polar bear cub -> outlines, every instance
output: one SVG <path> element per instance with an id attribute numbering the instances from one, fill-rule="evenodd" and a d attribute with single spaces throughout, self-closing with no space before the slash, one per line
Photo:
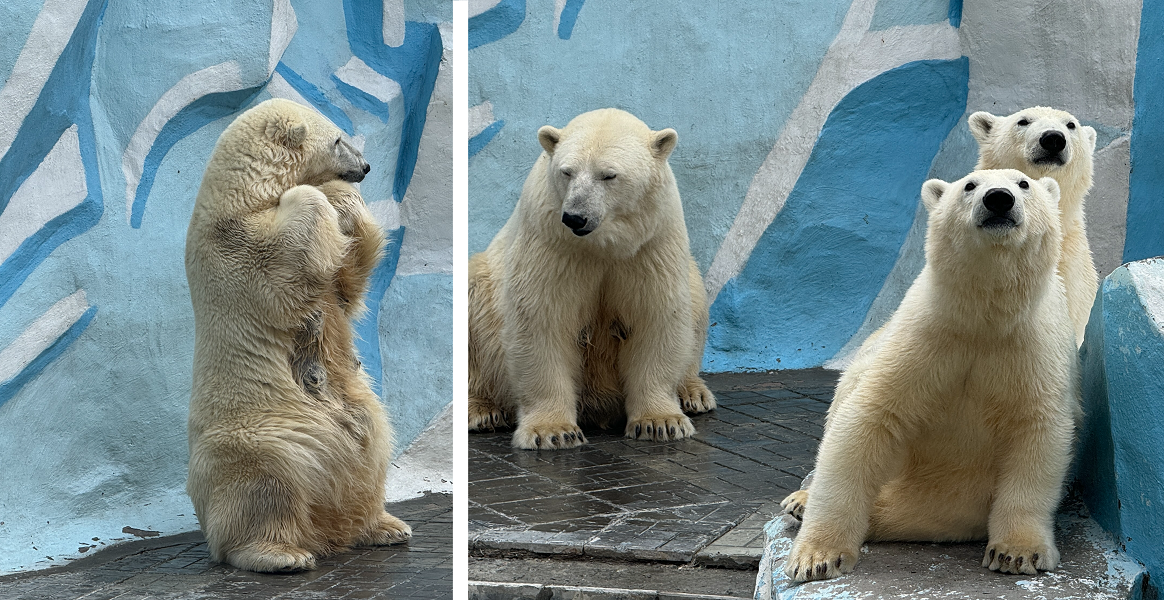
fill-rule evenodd
<path id="1" fill-rule="evenodd" d="M 809 489 L 789 495 L 784 504 L 793 514 L 803 510 L 803 523 L 783 570 L 795 581 L 835 577 L 853 570 L 863 541 L 988 541 L 983 566 L 1003 572 L 1031 574 L 1056 567 L 1059 557 L 1053 537 L 1053 519 L 1071 456 L 1075 420 L 1080 410 L 1079 369 L 1072 324 L 1067 317 L 1065 288 L 1056 268 L 1060 255 L 1059 186 L 1051 177 L 1035 180 L 1016 170 L 975 171 L 957 182 L 926 181 L 921 196 L 930 216 L 926 240 L 926 265 L 883 330 L 865 343 L 839 381 Z"/>
<path id="2" fill-rule="evenodd" d="M 526 449 L 561 449 L 586 443 L 578 423 L 608 424 L 626 415 L 626 437 L 662 441 L 689 437 L 696 429 L 684 412 L 699 413 L 715 408 L 715 398 L 698 375 L 708 322 L 707 299 L 698 269 L 691 255 L 679 193 L 667 159 L 678 141 L 675 130 L 651 131 L 642 121 L 622 110 L 602 109 L 577 116 L 563 130 L 544 125 L 537 133 L 543 152 L 531 170 L 513 214 L 485 251 L 472 257 L 469 264 L 469 429 L 492 429 L 517 416 L 513 446 Z"/>
<path id="3" fill-rule="evenodd" d="M 1061 256 L 1058 267 L 1066 287 L 1069 313 L 1075 330 L 1077 346 L 1082 345 L 1085 329 L 1098 288 L 1098 278 L 1087 238 L 1084 220 L 1084 200 L 1092 185 L 1094 153 L 1097 132 L 1091 127 L 1083 125 L 1070 113 L 1050 108 L 1036 106 L 1019 111 L 1008 116 L 996 116 L 987 112 L 975 112 L 968 119 L 969 128 L 979 145 L 980 156 L 976 169 L 1018 169 L 1033 178 L 1054 177 L 1061 189 L 1059 204 L 1063 239 Z"/>

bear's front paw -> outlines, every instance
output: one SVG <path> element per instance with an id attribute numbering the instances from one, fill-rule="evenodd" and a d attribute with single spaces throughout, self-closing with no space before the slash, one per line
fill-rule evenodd
<path id="1" fill-rule="evenodd" d="M 509 414 L 496 405 L 492 400 L 471 396 L 468 403 L 468 421 L 469 431 L 494 431 L 499 428 L 509 427 Z"/>
<path id="2" fill-rule="evenodd" d="M 628 420 L 625 432 L 626 437 L 633 439 L 659 441 L 676 440 L 689 437 L 695 433 L 695 428 L 690 419 L 682 414 L 673 414 L 669 415 L 649 415 L 641 418 Z"/>
<path id="3" fill-rule="evenodd" d="M 368 530 L 360 541 L 360 545 L 389 545 L 408 541 L 412 536 L 412 531 L 410 526 L 401 520 L 384 511 L 379 517 L 376 523 Z"/>
<path id="4" fill-rule="evenodd" d="M 1052 543 L 1011 543 L 1003 542 L 989 542 L 984 557 L 982 566 L 1003 573 L 1036 575 L 1039 570 L 1053 570 L 1059 562 L 1059 552 Z"/>
<path id="5" fill-rule="evenodd" d="M 512 446 L 517 448 L 530 450 L 547 449 L 551 450 L 573 448 L 588 442 L 580 429 L 577 425 L 567 423 L 542 426 L 519 425 L 513 437 Z"/>
<path id="6" fill-rule="evenodd" d="M 789 514 L 799 520 L 801 520 L 808 501 L 808 494 L 807 490 L 797 490 L 788 495 L 780 504 L 785 513 Z"/>
<path id="7" fill-rule="evenodd" d="M 717 405 L 714 395 L 702 380 L 698 377 L 690 377 L 680 384 L 677 391 L 684 412 L 690 414 L 699 414 L 715 409 Z"/>
<path id="8" fill-rule="evenodd" d="M 859 547 L 852 549 L 829 548 L 809 543 L 803 543 L 798 539 L 784 564 L 784 572 L 792 580 L 798 582 L 834 578 L 852 571 L 858 559 Z"/>

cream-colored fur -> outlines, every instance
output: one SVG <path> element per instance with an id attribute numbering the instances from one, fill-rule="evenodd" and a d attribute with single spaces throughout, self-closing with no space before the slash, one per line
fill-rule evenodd
<path id="1" fill-rule="evenodd" d="M 384 511 L 384 487 L 392 433 L 382 405 L 371 390 L 353 346 L 351 320 L 362 311 L 368 277 L 382 255 L 385 238 L 354 187 L 335 177 L 362 178 L 367 163 L 340 139 L 340 131 L 308 108 L 274 99 L 241 114 L 222 134 L 209 162 L 188 229 L 186 265 L 196 325 L 193 385 L 188 426 L 190 459 L 187 487 L 213 559 L 254 571 L 287 571 L 314 568 L 316 558 L 355 544 L 389 544 L 409 538 L 410 527 Z"/>
<path id="2" fill-rule="evenodd" d="M 952 184 L 932 179 L 923 186 L 922 197 L 930 214 L 926 243 L 926 265 L 883 330 L 868 340 L 839 381 L 808 490 L 791 494 L 783 503 L 788 512 L 803 512 L 803 524 L 783 570 L 796 581 L 834 577 L 852 570 L 865 540 L 936 541 L 988 540 L 983 566 L 1005 572 L 1031 574 L 1056 567 L 1059 556 L 1053 537 L 1053 519 L 1070 459 L 1075 420 L 1080 412 L 1079 369 L 1072 324 L 1067 317 L 1065 288 L 1057 271 L 1061 238 L 1057 207 L 1059 187 L 1051 177 L 1033 180 L 1017 170 L 977 171 Z M 996 188 L 1010 192 L 1016 200 L 1009 214 L 1016 225 L 991 228 L 984 198 Z"/>
<path id="3" fill-rule="evenodd" d="M 1033 178 L 1053 177 L 1060 186 L 1061 194 L 1059 204 L 1063 237 L 1062 253 L 1058 267 L 1067 289 L 1068 308 L 1076 335 L 1077 347 L 1082 345 L 1086 326 L 1098 288 L 1098 278 L 1087 238 L 1084 219 L 1084 202 L 1092 183 L 1096 131 L 1091 127 L 1082 125 L 1071 113 L 1044 107 L 1032 107 L 1007 116 L 996 116 L 986 112 L 975 112 L 968 119 L 969 129 L 979 143 L 980 156 L 976 169 L 1016 169 Z M 1040 145 L 1040 138 L 1049 133 L 1059 133 L 1067 143 L 1059 153 L 1050 153 Z"/>
<path id="4" fill-rule="evenodd" d="M 586 442 L 578 423 L 605 425 L 625 415 L 627 437 L 662 441 L 688 437 L 696 431 L 684 412 L 699 413 L 715 408 L 715 398 L 698 375 L 707 326 L 707 301 L 698 269 L 691 256 L 679 193 L 667 160 L 678 138 L 674 130 L 653 131 L 631 114 L 610 108 L 579 115 L 561 130 L 546 125 L 538 131 L 544 151 L 530 172 L 513 214 L 485 251 L 472 257 L 469 264 L 469 429 L 492 429 L 517 417 L 513 445 L 520 448 L 569 448 Z"/>

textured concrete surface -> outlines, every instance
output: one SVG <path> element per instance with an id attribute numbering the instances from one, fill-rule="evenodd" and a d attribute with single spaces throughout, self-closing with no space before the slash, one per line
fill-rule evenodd
<path id="1" fill-rule="evenodd" d="M 794 585 L 783 575 L 783 561 L 790 549 L 799 523 L 787 516 L 776 518 L 768 528 L 769 545 L 760 568 L 755 599 L 760 600 L 795 600 L 844 598 L 863 599 L 925 598 L 931 600 L 943 599 L 988 598 L 1011 600 L 1108 600 L 1139 599 L 1143 581 L 1143 568 L 1118 550 L 1113 541 L 1088 514 L 1077 497 L 1071 496 L 1064 504 L 1057 518 L 1056 541 L 1061 554 L 1061 562 L 1057 569 L 1037 576 L 1000 574 L 981 567 L 985 543 L 940 544 L 870 543 L 863 546 L 860 560 L 852 573 L 835 579 Z"/>
<path id="2" fill-rule="evenodd" d="M 610 431 L 585 431 L 590 443 L 578 449 L 557 452 L 513 450 L 509 431 L 470 435 L 469 538 L 471 553 L 478 556 L 545 555 L 701 564 L 754 568 L 760 554 L 760 526 L 771 517 L 771 505 L 758 515 L 758 509 L 796 488 L 811 465 L 836 376 L 835 372 L 814 369 L 773 375 L 759 374 L 710 376 L 707 381 L 719 399 L 719 409 L 693 418 L 698 432 L 692 439 L 660 444 L 623 439 L 620 425 Z"/>
<path id="3" fill-rule="evenodd" d="M 636 594 L 652 593 L 706 595 L 751 598 L 756 571 L 708 568 L 684 565 L 606 560 L 566 560 L 546 558 L 511 559 L 471 557 L 469 563 L 470 598 L 495 598 L 524 597 L 535 598 L 542 588 L 548 588 L 555 594 L 550 598 L 572 598 L 562 590 L 573 588 L 589 589 L 594 598 L 640 597 L 636 595 L 619 596 L 633 589 Z M 525 596 L 532 589 L 534 594 Z"/>
<path id="4" fill-rule="evenodd" d="M 450 598 L 452 593 L 452 500 L 450 495 L 432 494 L 421 498 L 388 505 L 388 510 L 412 525 L 414 536 L 407 544 L 379 547 L 363 547 L 320 560 L 316 570 L 292 574 L 258 574 L 209 561 L 205 540 L 199 531 L 119 545 L 61 567 L 0 577 L 0 600 L 100 600 L 116 598 L 144 598 L 174 600 L 233 599 L 246 600 L 332 598 Z"/>

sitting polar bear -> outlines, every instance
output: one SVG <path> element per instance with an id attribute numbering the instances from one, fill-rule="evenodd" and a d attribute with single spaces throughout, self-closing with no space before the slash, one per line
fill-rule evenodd
<path id="1" fill-rule="evenodd" d="M 1059 203 L 1063 243 L 1058 267 L 1065 283 L 1069 312 L 1076 336 L 1077 346 L 1082 346 L 1086 327 L 1098 288 L 1098 279 L 1087 237 L 1084 220 L 1084 201 L 1092 185 L 1093 169 L 1093 154 L 1096 142 L 1096 131 L 1091 127 L 1082 125 L 1071 113 L 1045 107 L 1031 107 L 1003 117 L 984 112 L 974 112 L 968 119 L 969 128 L 979 145 L 980 156 L 976 169 L 1016 169 L 1033 178 L 1054 177 L 1061 190 Z"/>
<path id="2" fill-rule="evenodd" d="M 544 152 L 531 170 L 512 216 L 486 250 L 469 261 L 469 429 L 492 429 L 516 414 L 515 448 L 571 448 L 586 442 L 578 423 L 589 422 L 604 426 L 626 414 L 626 437 L 662 441 L 688 437 L 696 431 L 684 412 L 699 413 L 715 408 L 715 398 L 698 375 L 708 320 L 707 299 L 698 269 L 691 255 L 678 190 L 667 160 L 678 139 L 675 130 L 652 131 L 631 114 L 611 108 L 581 114 L 561 130 L 545 125 L 537 135 Z"/>
<path id="3" fill-rule="evenodd" d="M 362 311 L 368 277 L 382 256 L 385 236 L 350 183 L 361 180 L 369 167 L 335 126 L 310 109 L 285 100 L 269 100 L 242 114 L 221 135 L 207 167 L 188 229 L 185 264 L 195 318 L 195 356 L 189 419 L 190 464 L 187 487 L 213 560 L 256 571 L 288 571 L 314 568 L 316 558 L 354 544 L 389 544 L 409 538 L 410 527 L 384 511 L 384 486 L 392 436 L 383 406 L 370 388 L 353 346 L 351 320 Z"/>
<path id="4" fill-rule="evenodd" d="M 1033 574 L 1056 567 L 1059 557 L 1053 538 L 1053 520 L 1071 455 L 1075 421 L 1080 411 L 1079 366 L 1063 283 L 1056 271 L 1060 251 L 1059 186 L 1051 177 L 1035 180 L 1016 170 L 977 171 L 952 184 L 933 179 L 924 184 L 921 197 L 930 215 L 925 249 L 926 265 L 885 327 L 865 343 L 839 381 L 818 454 L 814 477 L 807 491 L 793 492 L 782 505 L 804 520 L 783 570 L 795 581 L 836 577 L 853 569 L 864 541 L 953 541 L 988 540 L 983 566 L 1003 572 Z"/>

